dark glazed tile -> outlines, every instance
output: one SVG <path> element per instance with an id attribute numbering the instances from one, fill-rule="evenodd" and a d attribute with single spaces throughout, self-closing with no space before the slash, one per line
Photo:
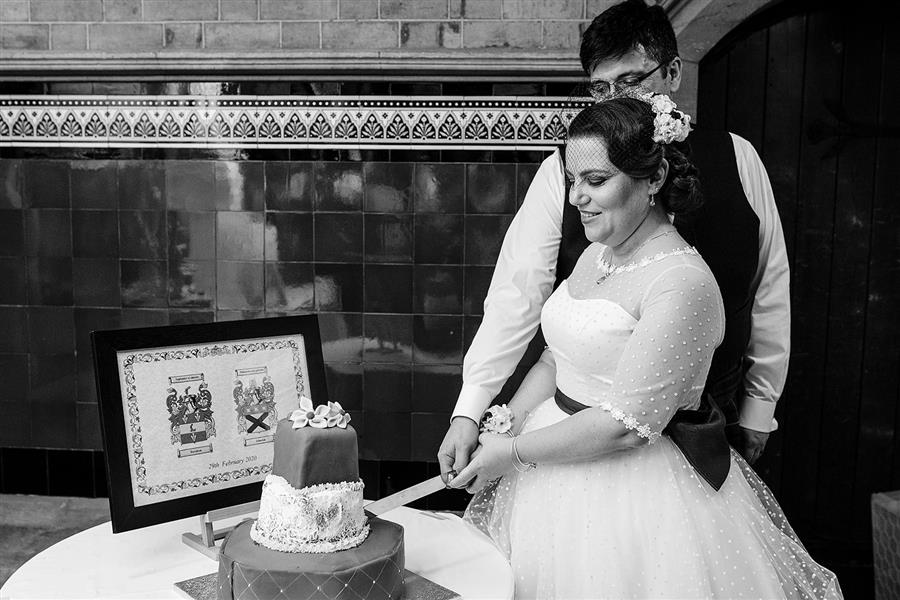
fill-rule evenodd
<path id="1" fill-rule="evenodd" d="M 375 96 L 389 95 L 391 83 L 385 81 L 353 81 L 349 82 L 341 82 L 341 95 L 346 96 L 353 96 L 357 95 L 368 96 L 377 95 Z M 374 13 L 375 7 L 372 7 Z"/>
<path id="2" fill-rule="evenodd" d="M 407 263 L 412 262 L 413 244 L 413 235 L 412 231 L 413 220 L 411 215 L 381 215 L 365 214 L 365 261 L 370 262 L 394 262 Z"/>
<path id="3" fill-rule="evenodd" d="M 22 353 L 27 351 L 27 314 L 25 308 L 0 306 L 0 353 Z"/>
<path id="4" fill-rule="evenodd" d="M 450 412 L 442 413 L 425 413 L 413 412 L 411 416 L 411 460 L 432 461 L 436 460 L 439 447 L 449 427 Z"/>
<path id="5" fill-rule="evenodd" d="M 74 405 L 76 393 L 76 370 L 74 352 L 66 354 L 42 354 L 32 353 L 29 357 L 29 400 L 33 403 L 53 403 Z"/>
<path id="6" fill-rule="evenodd" d="M 358 313 L 320 313 L 318 317 L 320 332 L 322 343 L 324 361 L 331 363 L 360 363 L 362 359 L 363 344 L 362 329 L 362 315 Z"/>
<path id="7" fill-rule="evenodd" d="M 72 255 L 72 229 L 70 211 L 54 209 L 34 209 L 25 211 L 26 239 L 26 253 L 30 256 L 65 257 Z"/>
<path id="8" fill-rule="evenodd" d="M 166 259 L 167 240 L 166 229 L 166 219 L 164 211 L 143 211 L 121 210 L 119 214 L 119 245 L 121 258 L 142 259 Z"/>
<path id="9" fill-rule="evenodd" d="M 413 375 L 412 410 L 426 412 L 452 413 L 462 386 L 462 369 L 458 366 L 444 366 L 440 365 L 428 366 L 415 365 Z"/>
<path id="10" fill-rule="evenodd" d="M 241 311 L 243 310 L 218 310 L 216 313 L 216 321 L 220 322 L 237 321 L 254 319 L 267 317 L 265 311 L 251 310 Z"/>
<path id="11" fill-rule="evenodd" d="M 167 309 L 154 309 L 126 308 L 121 311 L 121 328 L 135 328 L 164 326 L 169 324 L 169 315 Z"/>
<path id="12" fill-rule="evenodd" d="M 313 210 L 314 189 L 313 182 L 313 163 L 307 162 L 266 162 L 265 167 L 265 190 L 266 210 L 309 211 Z"/>
<path id="13" fill-rule="evenodd" d="M 20 160 L 5 159 L 0 161 L 0 193 L 0 209 L 21 209 L 26 206 L 24 194 L 24 162 Z"/>
<path id="14" fill-rule="evenodd" d="M 416 212 L 449 214 L 454 213 L 462 213 L 464 209 L 464 186 L 465 176 L 464 165 L 458 164 L 428 164 L 420 163 L 415 165 L 415 181 L 414 192 Z"/>
<path id="15" fill-rule="evenodd" d="M 0 422 L 0 453 L 8 452 L 12 448 L 4 448 L 4 446 L 29 446 L 31 442 L 31 421 L 30 404 L 25 400 L 12 402 L 0 401 L 0 412 L 5 416 Z M 15 490 L 10 490 L 5 487 L 0 488 L 5 493 L 15 493 Z M 4 473 L 4 477 L 11 477 L 8 470 Z M 2 357 L 0 357 L 0 364 L 2 364 Z M 9 482 L 14 484 L 18 482 Z"/>
<path id="16" fill-rule="evenodd" d="M 121 313 L 120 309 L 104 308 L 75 308 L 75 342 L 77 377 L 77 402 L 97 402 L 95 381 L 94 377 L 91 339 L 90 335 L 92 331 L 117 329 L 121 327 Z"/>
<path id="17" fill-rule="evenodd" d="M 312 213 L 270 212 L 266 214 L 265 241 L 265 257 L 267 261 L 312 261 L 314 253 L 314 247 L 313 230 L 314 218 Z"/>
<path id="18" fill-rule="evenodd" d="M 412 265 L 365 265 L 365 312 L 411 313 L 412 309 Z"/>
<path id="19" fill-rule="evenodd" d="M 214 260 L 216 253 L 216 213 L 210 212 L 181 212 L 169 211 L 167 215 L 168 225 L 168 255 L 171 260 L 187 259 L 200 260 Z"/>
<path id="20" fill-rule="evenodd" d="M 29 307 L 28 312 L 28 351 L 32 354 L 59 355 L 74 354 L 74 314 L 72 308 L 54 307 Z"/>
<path id="21" fill-rule="evenodd" d="M 151 261 L 123 260 L 120 264 L 122 305 L 128 307 L 166 307 L 168 291 L 166 261 Z"/>
<path id="22" fill-rule="evenodd" d="M 426 266 L 416 265 L 414 276 L 414 312 L 425 313 L 461 314 L 463 306 L 462 302 L 463 292 L 463 271 L 461 267 Z"/>
<path id="23" fill-rule="evenodd" d="M 315 309 L 314 292 L 314 269 L 312 263 L 293 263 L 282 262 L 278 263 L 266 263 L 266 309 L 280 311 L 311 311 Z"/>
<path id="24" fill-rule="evenodd" d="M 34 208 L 70 208 L 69 162 L 60 160 L 29 160 L 24 163 L 24 189 L 27 206 Z"/>
<path id="25" fill-rule="evenodd" d="M 463 215 L 415 215 L 415 264 L 459 264 L 463 263 L 464 219 Z"/>
<path id="26" fill-rule="evenodd" d="M 27 300 L 27 265 L 25 257 L 0 257 L 0 281 L 4 282 L 0 289 L 0 304 L 26 304 Z"/>
<path id="27" fill-rule="evenodd" d="M 79 306 L 112 306 L 117 307 L 121 305 L 119 261 L 113 258 L 98 259 L 86 258 L 75 258 L 72 265 L 74 305 Z"/>
<path id="28" fill-rule="evenodd" d="M 262 309 L 264 305 L 264 270 L 262 262 L 233 262 L 217 261 L 217 289 L 218 309 Z"/>
<path id="29" fill-rule="evenodd" d="M 173 307 L 214 308 L 216 304 L 216 261 L 169 260 L 169 305 Z"/>
<path id="30" fill-rule="evenodd" d="M 363 447 L 369 452 L 371 456 L 379 460 L 393 460 L 404 461 L 410 458 L 410 413 L 390 412 L 366 412 L 366 426 L 367 434 L 364 439 Z M 398 482 L 395 478 L 386 478 L 382 477 L 382 493 L 386 495 L 407 487 L 406 482 Z M 410 478 L 409 486 L 423 478 L 415 479 Z"/>
<path id="31" fill-rule="evenodd" d="M 28 300 L 31 305 L 41 305 L 71 306 L 73 302 L 72 258 L 29 257 L 28 262 Z"/>
<path id="32" fill-rule="evenodd" d="M 477 164 L 467 165 L 466 176 L 467 186 L 466 201 L 466 212 L 471 213 L 514 213 L 516 209 L 516 166 L 512 164 Z"/>
<path id="33" fill-rule="evenodd" d="M 465 259 L 467 265 L 495 265 L 498 257 L 504 236 L 512 220 L 512 216 L 503 215 L 479 216 L 465 216 L 465 232 L 466 240 Z"/>
<path id="34" fill-rule="evenodd" d="M 363 368 L 361 364 L 345 363 L 327 363 L 325 367 L 326 373 L 326 384 L 329 400 L 339 402 L 345 410 L 361 410 L 363 406 Z"/>
<path id="35" fill-rule="evenodd" d="M 63 496 L 92 497 L 94 492 L 93 471 L 93 453 L 89 451 L 71 450 L 47 450 L 48 468 L 48 493 L 52 496 Z"/>
<path id="36" fill-rule="evenodd" d="M 409 212 L 411 205 L 412 175 L 413 165 L 408 163 L 393 163 L 367 162 L 364 167 L 365 187 L 365 210 L 371 212 Z"/>
<path id="37" fill-rule="evenodd" d="M 363 219 L 361 213 L 353 214 L 319 213 L 315 215 L 315 261 L 320 262 L 361 262 L 363 245 Z"/>
<path id="38" fill-rule="evenodd" d="M 468 352 L 470 346 L 480 325 L 482 320 L 482 316 L 465 316 L 463 320 L 463 353 Z"/>
<path id="39" fill-rule="evenodd" d="M 165 188 L 166 205 L 169 210 L 177 210 L 200 211 L 216 209 L 215 180 L 214 163 L 210 161 L 166 161 L 165 166 Z"/>
<path id="40" fill-rule="evenodd" d="M 125 209 L 162 210 L 167 207 L 166 181 L 168 172 L 163 162 L 150 160 L 124 160 L 117 162 L 119 201 L 119 207 Z M 211 184 L 211 181 L 197 181 L 195 185 Z M 189 177 L 185 177 L 183 183 L 187 186 Z M 180 197 L 181 205 L 185 204 L 182 196 Z M 181 188 L 177 188 L 180 193 L 185 192 Z M 182 185 L 182 179 L 177 182 Z"/>
<path id="41" fill-rule="evenodd" d="M 0 210 L 0 256 L 17 256 L 25 254 L 25 211 L 19 210 Z"/>
<path id="42" fill-rule="evenodd" d="M 76 406 L 77 446 L 82 449 L 99 450 L 103 448 L 98 405 L 95 403 L 84 403 L 78 402 Z"/>
<path id="43" fill-rule="evenodd" d="M 364 408 L 368 416 L 372 411 L 382 412 L 409 412 L 412 389 L 411 365 L 405 364 L 366 364 L 364 368 L 364 378 L 363 382 L 364 396 Z"/>
<path id="44" fill-rule="evenodd" d="M 70 174 L 71 186 L 71 205 L 73 209 L 95 209 L 99 208 L 116 209 L 118 205 L 118 191 L 117 162 L 109 160 L 72 161 Z"/>
<path id="45" fill-rule="evenodd" d="M 1 448 L 0 454 L 3 464 L 3 473 L 2 490 L 8 494 L 27 494 L 46 495 L 48 487 L 47 480 L 47 465 L 46 450 L 34 448 Z"/>
<path id="46" fill-rule="evenodd" d="M 100 211 L 90 210 L 72 211 L 72 236 L 73 256 L 98 258 L 102 257 L 115 258 L 119 257 L 119 236 L 117 211 L 108 210 Z"/>
<path id="47" fill-rule="evenodd" d="M 0 368 L 4 374 L 4 390 L 0 398 L 0 402 L 6 402 L 24 405 L 27 401 L 28 385 L 28 355 L 24 353 L 20 353 L 10 354 L 0 353 Z"/>
<path id="48" fill-rule="evenodd" d="M 523 202 L 530 185 L 541 164 L 518 164 L 516 174 L 517 183 L 516 198 L 516 206 L 520 207 Z"/>
<path id="49" fill-rule="evenodd" d="M 262 212 L 221 212 L 216 214 L 217 228 L 217 260 L 263 260 L 264 254 L 264 228 Z"/>
<path id="50" fill-rule="evenodd" d="M 493 275 L 494 267 L 482 267 L 473 266 L 465 268 L 465 290 L 464 311 L 466 315 L 483 315 L 483 304 Z"/>
<path id="51" fill-rule="evenodd" d="M 409 364 L 412 360 L 413 326 L 411 315 L 388 315 L 366 314 L 364 326 L 365 347 L 363 353 L 363 358 L 366 363 L 402 363 Z"/>
<path id="52" fill-rule="evenodd" d="M 351 163 L 340 162 L 338 163 L 316 163 L 315 169 L 316 209 L 322 211 L 361 211 L 363 195 L 363 176 L 362 165 Z"/>
<path id="53" fill-rule="evenodd" d="M 459 150 L 443 150 L 441 153 L 441 162 L 470 163 L 490 163 L 494 162 L 494 152 L 490 150 L 468 149 L 463 149 Z"/>
<path id="54" fill-rule="evenodd" d="M 427 364 L 444 364 L 457 365 L 462 363 L 462 317 L 434 316 L 414 316 L 414 363 L 418 365 Z"/>
<path id="55" fill-rule="evenodd" d="M 71 448 L 75 446 L 77 439 L 75 407 L 75 401 L 70 397 L 68 402 L 62 402 L 55 400 L 51 402 L 31 402 L 32 436 L 32 443 L 37 446 L 49 448 Z"/>
<path id="56" fill-rule="evenodd" d="M 440 96 L 442 93 L 442 85 L 438 83 L 423 82 L 419 83 L 394 82 L 390 84 L 390 94 L 396 96 Z"/>
<path id="57" fill-rule="evenodd" d="M 198 324 L 211 323 L 215 322 L 215 313 L 210 310 L 178 309 L 173 309 L 169 311 L 169 324 L 172 325 Z"/>
<path id="58" fill-rule="evenodd" d="M 215 194 L 218 210 L 227 211 L 261 211 L 265 209 L 264 202 L 265 189 L 264 176 L 264 167 L 262 162 L 248 162 L 216 161 L 215 166 Z"/>
<path id="59" fill-rule="evenodd" d="M 316 263 L 314 267 L 315 271 L 315 298 L 317 310 L 324 311 L 357 312 L 363 312 L 363 265 L 323 263 Z"/>

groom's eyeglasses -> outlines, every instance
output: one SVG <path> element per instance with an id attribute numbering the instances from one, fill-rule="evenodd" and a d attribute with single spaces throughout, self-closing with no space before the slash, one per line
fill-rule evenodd
<path id="1" fill-rule="evenodd" d="M 619 91 L 640 86 L 643 82 L 657 71 L 671 62 L 671 60 L 660 63 L 650 71 L 641 75 L 631 75 L 615 81 L 611 83 L 601 80 L 593 80 L 589 82 L 588 92 L 595 100 L 600 101 L 606 100 L 612 97 Z"/>

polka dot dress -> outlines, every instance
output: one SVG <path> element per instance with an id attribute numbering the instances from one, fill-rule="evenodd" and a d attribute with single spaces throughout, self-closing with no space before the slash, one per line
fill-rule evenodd
<path id="1" fill-rule="evenodd" d="M 605 276 L 597 261 L 604 249 L 595 243 L 585 251 L 571 277 L 560 285 L 544 306 L 541 325 L 556 364 L 558 389 L 579 402 L 598 409 L 647 440 L 642 446 L 586 463 L 543 465 L 524 473 L 512 473 L 476 495 L 467 511 L 467 519 L 490 535 L 508 554 L 515 574 L 517 598 L 611 598 L 842 599 L 836 576 L 811 560 L 764 483 L 735 452 L 728 478 L 718 493 L 699 477 L 675 445 L 661 433 L 676 410 L 698 406 L 713 351 L 723 337 L 724 318 L 721 297 L 713 276 L 700 256 L 683 245 L 653 245 L 638 267 Z M 529 415 L 522 433 L 549 426 L 569 417 L 550 398 Z"/>

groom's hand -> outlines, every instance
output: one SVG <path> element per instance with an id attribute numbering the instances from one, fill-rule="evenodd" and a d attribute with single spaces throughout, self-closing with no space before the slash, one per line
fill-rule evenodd
<path id="1" fill-rule="evenodd" d="M 471 419 L 458 415 L 451 420 L 451 424 L 440 446 L 437 457 L 440 467 L 441 476 L 445 484 L 449 482 L 448 477 L 451 471 L 460 472 L 468 465 L 472 454 L 478 444 L 478 425 Z"/>
<path id="2" fill-rule="evenodd" d="M 735 432 L 737 438 L 735 448 L 744 458 L 751 465 L 755 463 L 763 453 L 770 434 L 742 427 L 737 427 Z"/>

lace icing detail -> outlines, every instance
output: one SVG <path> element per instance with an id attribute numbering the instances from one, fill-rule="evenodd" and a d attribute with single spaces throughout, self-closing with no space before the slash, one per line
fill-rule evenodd
<path id="1" fill-rule="evenodd" d="M 363 510 L 363 491 L 364 485 L 362 481 L 319 484 L 298 489 L 293 488 L 283 477 L 269 474 L 264 482 L 257 521 L 251 527 L 250 535 L 253 540 L 270 549 L 285 552 L 327 553 L 352 548 L 361 544 L 368 537 L 369 530 Z"/>
<path id="2" fill-rule="evenodd" d="M 685 255 L 699 255 L 699 253 L 693 246 L 688 246 L 669 251 L 662 251 L 654 255 L 646 257 L 637 262 L 619 266 L 612 265 L 601 254 L 596 257 L 596 267 L 602 271 L 600 277 L 605 279 L 615 274 L 634 271 L 669 257 Z"/>
<path id="3" fill-rule="evenodd" d="M 621 410 L 608 401 L 603 401 L 598 406 L 609 413 L 616 420 L 624 424 L 627 429 L 634 431 L 641 437 L 647 439 L 648 444 L 656 443 L 662 433 L 652 431 L 649 425 L 640 423 L 634 416 Z"/>

